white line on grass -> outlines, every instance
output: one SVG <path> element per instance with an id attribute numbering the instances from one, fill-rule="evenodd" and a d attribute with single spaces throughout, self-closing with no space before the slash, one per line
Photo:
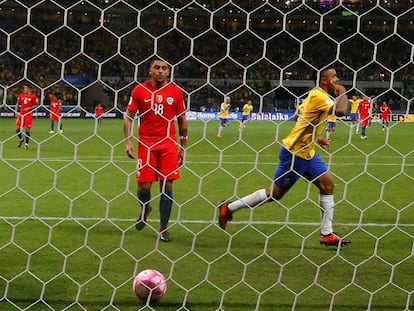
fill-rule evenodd
<path id="1" fill-rule="evenodd" d="M 18 216 L 8 216 L 6 217 L 0 216 L 0 219 L 9 220 L 7 221 L 16 220 L 20 221 L 24 220 L 61 221 L 100 221 L 104 220 L 114 222 L 126 222 L 135 223 L 136 219 L 112 218 L 86 217 L 42 217 L 32 216 L 26 217 Z M 232 221 L 232 224 L 240 224 L 247 225 L 245 224 L 264 225 L 289 225 L 312 226 L 320 226 L 320 222 L 292 222 L 270 221 Z M 414 224 L 390 223 L 340 223 L 336 222 L 336 226 L 359 227 L 396 227 L 394 226 L 403 227 L 414 227 Z M 186 220 L 175 221 L 171 220 L 170 223 L 175 224 L 185 223 L 192 224 L 209 224 L 216 223 L 215 221 L 201 220 L 190 220 L 186 219 Z M 147 221 L 149 222 L 159 223 L 159 219 L 152 219 Z"/>
<path id="2" fill-rule="evenodd" d="M 80 163 L 106 163 L 110 162 L 117 163 L 132 163 L 131 160 L 125 159 L 119 159 L 115 157 L 109 160 L 105 157 L 94 157 L 88 158 L 83 157 L 81 158 L 41 158 L 41 162 L 71 162 L 75 160 Z M 361 164 L 361 162 L 329 162 L 330 166 L 353 166 Z M 221 161 L 220 163 L 225 164 L 252 165 L 257 163 L 252 161 Z M 369 162 L 369 166 L 396 166 L 400 167 L 402 163 Z M 34 162 L 38 160 L 34 158 L 32 159 L 25 158 L 25 159 L 14 158 L 12 159 L 3 159 L 4 162 Z M 217 161 L 192 161 L 186 160 L 186 164 L 203 164 L 208 165 L 217 164 Z M 279 162 L 276 161 L 272 162 L 266 162 L 260 161 L 259 165 L 275 165 Z M 404 166 L 406 167 L 410 167 L 414 166 L 414 164 L 405 163 Z M 230 158 L 234 158 L 234 156 L 227 156 Z"/>

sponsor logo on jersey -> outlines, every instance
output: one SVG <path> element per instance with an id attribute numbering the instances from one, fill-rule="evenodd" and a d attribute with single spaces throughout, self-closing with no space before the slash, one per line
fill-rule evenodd
<path id="1" fill-rule="evenodd" d="M 168 97 L 167 96 L 166 101 L 168 105 L 172 105 L 174 102 L 174 98 L 172 97 Z"/>

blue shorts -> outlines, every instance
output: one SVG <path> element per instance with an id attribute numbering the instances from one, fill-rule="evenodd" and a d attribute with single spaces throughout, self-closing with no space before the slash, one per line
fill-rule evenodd
<path id="1" fill-rule="evenodd" d="M 354 122 L 358 120 L 359 118 L 358 117 L 358 113 L 351 113 L 350 116 L 350 120 Z"/>
<path id="2" fill-rule="evenodd" d="M 242 115 L 242 121 L 246 121 L 249 120 L 249 115 Z"/>
<path id="3" fill-rule="evenodd" d="M 220 124 L 224 125 L 222 124 L 228 124 L 229 123 L 229 119 L 227 118 L 220 118 Z"/>
<path id="4" fill-rule="evenodd" d="M 283 147 L 281 147 L 279 155 L 279 164 L 274 174 L 274 183 L 280 188 L 285 190 L 289 190 L 296 182 L 301 176 L 309 181 L 313 181 L 328 171 L 326 164 L 323 161 L 321 157 L 317 153 L 311 160 L 306 160 L 299 157 L 295 157 L 290 151 Z"/>
<path id="5" fill-rule="evenodd" d="M 336 128 L 336 122 L 333 122 L 329 121 L 328 124 L 328 128 Z"/>

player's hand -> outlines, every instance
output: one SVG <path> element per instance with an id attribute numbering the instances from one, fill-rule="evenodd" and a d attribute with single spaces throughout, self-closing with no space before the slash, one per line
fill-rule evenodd
<path id="1" fill-rule="evenodd" d="M 322 149 L 326 149 L 328 148 L 330 144 L 329 140 L 324 137 L 320 137 L 317 139 L 317 143 Z"/>
<path id="2" fill-rule="evenodd" d="M 334 95 L 337 96 L 338 96 L 345 93 L 346 92 L 346 88 L 343 85 L 339 84 L 335 84 L 334 91 Z"/>
<path id="3" fill-rule="evenodd" d="M 134 159 L 135 159 L 135 154 L 134 147 L 131 141 L 127 141 L 126 146 L 126 153 L 129 158 Z"/>
<path id="4" fill-rule="evenodd" d="M 184 148 L 180 148 L 179 151 L 178 158 L 179 166 L 182 166 L 184 162 L 185 156 L 185 150 Z"/>

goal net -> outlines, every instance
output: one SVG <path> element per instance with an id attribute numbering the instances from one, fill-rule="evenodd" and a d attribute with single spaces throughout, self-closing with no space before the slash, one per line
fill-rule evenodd
<path id="1" fill-rule="evenodd" d="M 414 2 L 410 0 L 292 0 L 216 1 L 194 0 L 84 0 L 1 0 L 0 8 L 0 310 L 414 310 L 413 294 L 414 182 L 413 122 L 414 68 Z M 335 131 L 330 133 L 330 148 L 318 151 L 331 170 L 335 180 L 335 230 L 353 242 L 350 246 L 340 248 L 320 246 L 320 216 L 317 188 L 301 179 L 282 200 L 239 211 L 225 232 L 217 226 L 219 204 L 223 200 L 233 201 L 271 184 L 282 140 L 293 126 L 292 118 L 298 105 L 315 85 L 322 69 L 328 66 L 335 67 L 349 98 L 356 96 L 370 100 L 372 112 L 365 139 L 360 138 L 361 127 L 347 116 L 337 119 Z M 181 178 L 174 183 L 173 210 L 168 229 L 173 241 L 166 243 L 158 240 L 159 214 L 158 206 L 163 190 L 153 184 L 151 202 L 153 210 L 143 231 L 136 231 L 134 224 L 141 210 L 136 197 L 135 162 L 126 156 L 122 120 L 133 86 L 148 79 L 149 62 L 156 55 L 171 65 L 171 80 L 183 89 L 188 110 L 189 141 Z M 27 149 L 19 148 L 15 130 L 16 98 L 29 83 L 39 100 Z M 141 302 L 134 295 L 131 285 L 136 274 L 144 269 L 156 269 L 166 277 L 168 290 L 159 303 Z M 225 97 L 231 98 L 230 124 L 219 133 L 218 111 Z M 62 102 L 62 119 L 52 126 L 50 93 Z M 243 105 L 250 100 L 254 109 L 247 124 L 241 123 Z M 387 103 L 391 110 L 388 120 L 381 119 L 381 103 Z M 98 117 L 95 108 L 100 103 L 104 114 Z"/>

